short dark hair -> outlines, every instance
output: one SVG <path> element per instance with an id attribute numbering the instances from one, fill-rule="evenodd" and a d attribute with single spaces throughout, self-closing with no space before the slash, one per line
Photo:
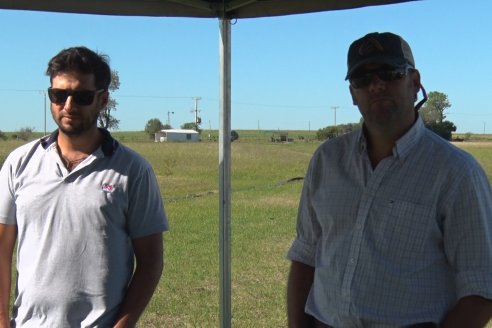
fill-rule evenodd
<path id="1" fill-rule="evenodd" d="M 95 78 L 95 85 L 97 89 L 101 89 L 108 90 L 111 80 L 111 72 L 109 64 L 109 57 L 106 55 L 97 53 L 85 47 L 70 47 L 61 51 L 49 61 L 46 73 L 49 77 L 51 82 L 55 76 L 63 72 L 75 71 L 85 74 L 94 74 Z"/>

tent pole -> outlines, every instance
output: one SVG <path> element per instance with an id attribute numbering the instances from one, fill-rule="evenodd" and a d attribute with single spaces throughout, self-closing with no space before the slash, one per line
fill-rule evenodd
<path id="1" fill-rule="evenodd" d="M 219 227 L 219 243 L 220 253 L 219 257 L 220 271 L 219 301 L 220 311 L 220 328 L 231 328 L 231 28 L 230 19 L 226 19 L 220 18 L 220 40 L 219 44 L 220 50 L 220 115 L 219 142 L 219 214 L 220 218 Z"/>

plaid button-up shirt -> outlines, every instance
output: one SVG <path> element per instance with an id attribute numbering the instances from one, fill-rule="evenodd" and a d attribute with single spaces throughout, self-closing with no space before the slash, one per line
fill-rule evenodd
<path id="1" fill-rule="evenodd" d="M 315 267 L 315 277 L 306 306 L 306 311 L 324 323 L 336 327 L 387 327 L 402 326 L 422 322 L 440 322 L 461 297 L 474 294 L 492 299 L 492 194 L 489 181 L 476 160 L 427 129 L 419 118 L 412 128 L 397 142 L 392 155 L 382 161 L 373 170 L 366 149 L 366 143 L 362 130 L 325 142 L 313 155 L 305 180 L 298 213 L 297 236 L 288 254 L 288 258 Z"/>

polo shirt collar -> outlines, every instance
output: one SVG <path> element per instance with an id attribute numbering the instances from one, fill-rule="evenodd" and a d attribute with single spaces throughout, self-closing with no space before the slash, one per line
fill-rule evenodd
<path id="1" fill-rule="evenodd" d="M 103 140 L 100 148 L 104 155 L 105 156 L 112 156 L 116 151 L 119 145 L 118 141 L 113 138 L 109 132 L 105 129 L 99 128 L 99 130 L 103 136 Z M 41 138 L 41 143 L 42 147 L 46 150 L 55 144 L 56 144 L 58 135 L 60 130 L 57 129 L 51 134 Z"/>

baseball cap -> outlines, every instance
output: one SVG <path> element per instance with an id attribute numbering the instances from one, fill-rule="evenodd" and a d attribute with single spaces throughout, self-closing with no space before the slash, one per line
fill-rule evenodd
<path id="1" fill-rule="evenodd" d="M 363 65 L 372 63 L 377 64 L 383 64 L 395 67 L 403 67 L 409 65 L 413 68 L 415 68 L 415 64 L 412 52 L 407 42 L 401 37 L 395 34 L 388 32 L 381 33 L 376 32 L 370 33 L 352 43 L 348 52 L 348 61 L 347 59 L 348 69 L 345 80 L 349 79 L 352 74 Z"/>

